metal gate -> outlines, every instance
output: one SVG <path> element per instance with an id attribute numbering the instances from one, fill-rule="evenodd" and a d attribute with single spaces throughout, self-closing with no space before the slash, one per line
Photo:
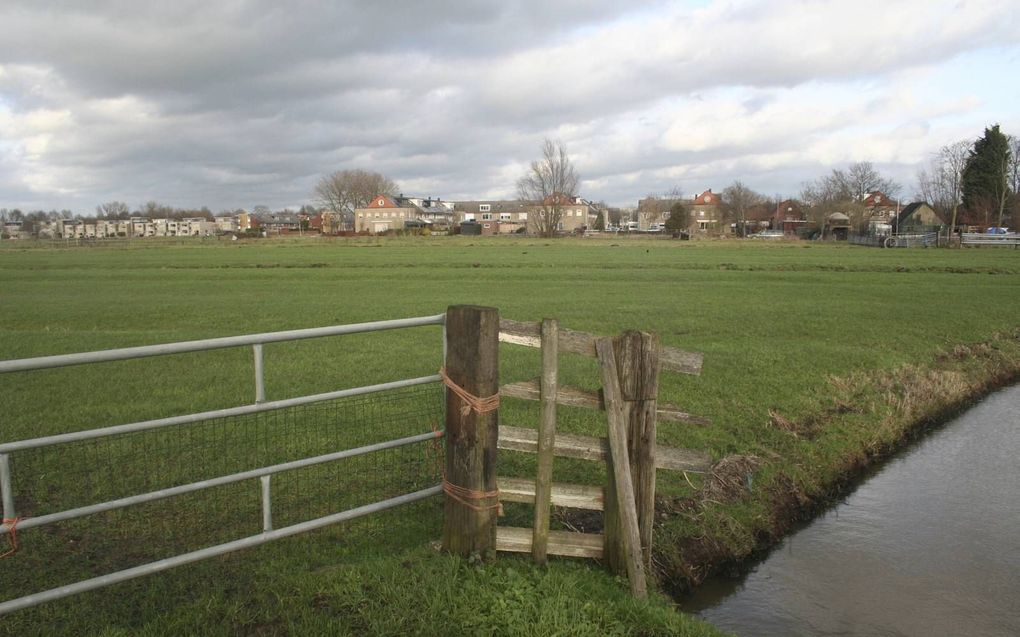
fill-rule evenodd
<path id="1" fill-rule="evenodd" d="M 4 514 L 0 537 L 15 542 L 16 532 L 250 480 L 261 499 L 261 533 L 118 571 L 0 603 L 0 615 L 49 601 L 265 543 L 442 494 L 442 484 L 437 484 L 323 516 L 278 528 L 273 524 L 273 477 L 280 474 L 434 440 L 444 434 L 435 428 L 412 435 L 255 468 L 29 517 L 18 517 L 16 483 L 19 454 L 41 449 L 104 439 L 145 431 L 163 431 L 172 434 L 181 427 L 205 421 L 261 414 L 357 396 L 368 395 L 442 382 L 438 374 L 266 402 L 263 357 L 263 344 L 434 325 L 443 326 L 443 352 L 445 357 L 445 314 L 432 316 L 239 336 L 0 362 L 0 374 L 238 347 L 252 347 L 254 369 L 255 400 L 253 404 L 30 439 L 0 443 L 0 497 Z"/>

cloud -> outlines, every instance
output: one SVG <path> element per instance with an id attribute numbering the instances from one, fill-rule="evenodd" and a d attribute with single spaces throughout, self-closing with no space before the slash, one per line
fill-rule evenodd
<path id="1" fill-rule="evenodd" d="M 0 166 L 0 206 L 90 208 L 111 198 L 221 208 L 304 204 L 319 174 L 357 166 L 388 173 L 409 192 L 449 197 L 513 196 L 513 183 L 547 135 L 566 142 L 583 176 L 584 195 L 621 204 L 679 184 L 692 189 L 724 185 L 738 177 L 767 192 L 794 192 L 801 182 L 844 162 L 867 159 L 907 178 L 928 152 L 968 130 L 978 135 L 990 113 L 1005 125 L 1020 127 L 1009 88 L 990 81 L 967 87 L 952 84 L 964 59 L 991 76 L 1007 74 L 1020 49 L 1016 12 L 1012 2 L 808 2 L 795 0 L 677 3 L 556 2 L 280 3 L 258 0 L 219 3 L 69 2 L 39 0 L 0 6 Z"/>

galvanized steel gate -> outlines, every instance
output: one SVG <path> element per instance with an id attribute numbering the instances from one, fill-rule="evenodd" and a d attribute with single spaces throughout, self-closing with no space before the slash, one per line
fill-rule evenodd
<path id="1" fill-rule="evenodd" d="M 0 527 L 0 539 L 14 532 L 242 481 L 258 479 L 262 505 L 262 533 L 0 603 L 0 615 L 60 598 L 287 537 L 438 495 L 443 492 L 441 484 L 281 528 L 273 528 L 271 480 L 274 474 L 432 440 L 442 436 L 443 431 L 430 431 L 411 436 L 259 468 L 38 516 L 19 518 L 15 505 L 11 458 L 22 451 L 134 432 L 166 428 L 208 420 L 266 412 L 337 399 L 441 382 L 439 374 L 274 401 L 266 401 L 263 366 L 263 344 L 434 325 L 443 326 L 443 353 L 446 349 L 445 314 L 433 316 L 258 334 L 0 362 L 0 374 L 236 347 L 252 347 L 255 375 L 255 404 L 25 440 L 0 443 L 0 492 L 4 522 Z"/>

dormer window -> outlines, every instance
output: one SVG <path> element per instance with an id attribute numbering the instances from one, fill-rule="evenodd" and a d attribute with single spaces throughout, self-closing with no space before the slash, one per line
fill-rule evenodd
<path id="1" fill-rule="evenodd" d="M 480 204 L 479 207 L 479 211 L 482 212 L 487 212 L 491 211 L 491 204 Z"/>

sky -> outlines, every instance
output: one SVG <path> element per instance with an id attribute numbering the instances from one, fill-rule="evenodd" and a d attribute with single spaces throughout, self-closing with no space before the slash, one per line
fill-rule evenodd
<path id="1" fill-rule="evenodd" d="M 325 174 L 350 167 L 382 172 L 405 194 L 455 200 L 516 198 L 515 184 L 548 138 L 564 143 L 581 177 L 581 196 L 633 208 L 639 198 L 678 189 L 689 196 L 740 181 L 766 195 L 795 196 L 806 182 L 857 161 L 869 161 L 913 196 L 917 171 L 943 144 L 980 137 L 985 127 L 998 122 L 1006 133 L 1020 134 L 1020 0 L 895 1 L 747 0 L 680 2 L 595 0 L 314 2 L 257 0 L 148 2 L 141 0 L 0 0 L 0 208 L 67 209 L 87 215 L 100 203 L 117 200 L 136 208 L 147 201 L 220 210 L 267 205 L 275 209 L 314 203 L 314 184 Z"/>

